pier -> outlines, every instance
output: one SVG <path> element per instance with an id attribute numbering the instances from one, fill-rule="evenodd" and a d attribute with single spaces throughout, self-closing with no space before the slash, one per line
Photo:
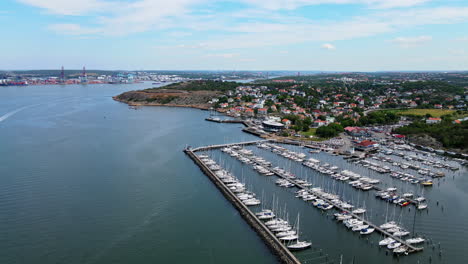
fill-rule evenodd
<path id="1" fill-rule="evenodd" d="M 259 143 L 270 142 L 275 142 L 272 140 L 257 140 L 255 141 L 250 141 L 238 143 L 221 144 L 217 145 L 212 145 L 195 148 L 191 149 L 192 152 L 205 151 L 209 150 L 222 148 L 226 147 L 230 147 L 238 145 L 238 146 L 255 145 Z"/>
<path id="2" fill-rule="evenodd" d="M 206 121 L 214 122 L 219 123 L 227 123 L 242 124 L 246 126 L 249 126 L 245 123 L 247 122 L 242 120 L 228 119 L 224 119 L 216 118 L 208 117 L 210 118 L 205 118 Z"/>
<path id="3" fill-rule="evenodd" d="M 249 225 L 253 228 L 266 244 L 269 248 L 278 258 L 282 263 L 289 264 L 299 264 L 301 263 L 287 248 L 264 224 L 230 189 L 204 164 L 194 152 L 207 149 L 217 148 L 225 146 L 237 145 L 239 144 L 228 144 L 226 145 L 220 145 L 203 148 L 199 148 L 195 151 L 187 147 L 184 151 L 200 168 L 209 178 L 223 194 L 233 205 L 239 212 Z M 244 145 L 253 144 L 258 141 L 253 142 L 245 142 Z"/>

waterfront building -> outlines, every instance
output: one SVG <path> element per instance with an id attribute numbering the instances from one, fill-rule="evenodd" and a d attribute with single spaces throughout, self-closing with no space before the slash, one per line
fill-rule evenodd
<path id="1" fill-rule="evenodd" d="M 356 143 L 355 144 L 355 148 L 356 150 L 365 151 L 370 151 L 374 150 L 378 147 L 378 143 L 370 140 L 363 140 L 363 141 Z"/>
<path id="2" fill-rule="evenodd" d="M 277 132 L 283 130 L 285 127 L 285 125 L 281 123 L 277 122 L 273 120 L 267 120 L 263 122 L 262 123 L 263 127 L 265 131 L 273 132 Z"/>

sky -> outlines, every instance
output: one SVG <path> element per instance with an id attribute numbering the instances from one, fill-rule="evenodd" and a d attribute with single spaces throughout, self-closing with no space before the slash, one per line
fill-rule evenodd
<path id="1" fill-rule="evenodd" d="M 126 0 L 0 0 L 0 70 L 25 69 L 59 69 L 62 65 L 67 69 L 79 69 L 85 66 L 89 69 L 124 70 L 234 70 L 355 71 L 440 71 L 468 70 L 468 0 Z"/>

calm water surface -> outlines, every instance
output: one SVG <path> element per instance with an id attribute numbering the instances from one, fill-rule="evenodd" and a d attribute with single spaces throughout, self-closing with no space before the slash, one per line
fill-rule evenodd
<path id="1" fill-rule="evenodd" d="M 152 107 L 131 110 L 124 104 L 113 101 L 111 97 L 124 91 L 150 87 L 145 84 L 128 85 L 0 87 L 0 263 L 68 263 L 276 263 L 275 259 L 257 236 L 200 170 L 181 150 L 187 145 L 201 145 L 254 139 L 241 131 L 241 126 L 210 123 L 203 120 L 209 113 L 191 109 Z"/>
<path id="2" fill-rule="evenodd" d="M 146 84 L 126 85 L 4 87 L 0 88 L 0 263 L 248 263 L 277 263 L 275 259 L 263 243 L 194 163 L 182 153 L 182 149 L 187 145 L 198 146 L 256 139 L 242 132 L 239 125 L 218 124 L 202 121 L 209 113 L 193 109 L 150 107 L 134 110 L 114 101 L 110 97 L 127 90 L 147 88 Z M 421 235 L 428 239 L 423 252 L 400 258 L 394 257 L 376 245 L 381 238 L 378 234 L 362 237 L 333 220 L 332 211 L 323 212 L 294 197 L 294 189 L 282 189 L 275 184 L 276 178 L 262 176 L 246 165 L 219 151 L 208 152 L 212 157 L 238 177 L 270 207 L 274 196 L 292 223 L 300 212 L 300 238 L 313 241 L 313 248 L 296 255 L 305 263 L 338 263 L 342 255 L 344 263 L 382 264 L 399 263 L 468 263 L 468 178 L 466 167 L 454 172 L 442 170 L 448 175 L 430 188 L 423 188 L 396 180 L 326 153 L 308 155 L 339 167 L 382 180 L 381 187 L 396 187 L 402 192 L 413 192 L 428 197 L 429 210 L 415 213 L 413 207 L 400 208 L 376 199 L 373 192 L 358 192 L 347 184 L 339 182 L 271 152 L 254 147 L 249 147 L 259 155 L 326 190 L 338 193 L 353 204 L 367 207 L 368 213 L 365 217 L 380 225 L 387 219 L 401 222 L 404 227 Z M 308 153 L 305 149 L 289 146 L 294 150 Z"/>

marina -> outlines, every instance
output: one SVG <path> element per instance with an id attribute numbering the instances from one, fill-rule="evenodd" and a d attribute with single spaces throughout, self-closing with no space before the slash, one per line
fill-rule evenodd
<path id="1" fill-rule="evenodd" d="M 313 157 L 321 152 L 320 149 L 309 152 L 314 156 L 308 157 L 305 153 L 291 151 L 287 147 L 298 149 L 307 149 L 297 144 L 287 144 L 287 142 L 278 142 L 274 140 L 260 140 L 240 143 L 224 144 L 188 149 L 186 151 L 200 152 L 207 157 L 213 158 L 214 153 L 225 153 L 256 171 L 257 175 L 270 176 L 275 176 L 279 179 L 274 181 L 277 186 L 291 191 L 296 199 L 304 200 L 306 204 L 310 204 L 324 212 L 331 210 L 335 211 L 334 218 L 364 238 L 373 233 L 378 234 L 381 238 L 376 244 L 380 248 L 384 247 L 397 256 L 404 256 L 413 253 L 422 252 L 424 248 L 423 244 L 432 239 L 420 236 L 413 231 L 408 231 L 397 223 L 401 221 L 387 221 L 389 204 L 399 205 L 401 209 L 410 204 L 414 204 L 414 218 L 417 212 L 427 208 L 427 204 L 423 195 L 407 192 L 400 194 L 395 193 L 400 188 L 388 187 L 380 187 L 381 179 L 361 176 L 351 170 L 341 169 L 331 163 L 325 163 L 323 167 L 319 165 L 321 161 Z M 348 180 L 350 184 L 357 181 L 361 184 L 351 187 L 361 193 L 370 190 L 375 191 L 375 197 L 387 201 L 385 218 L 385 222 L 378 224 L 371 220 L 366 209 L 365 202 L 360 204 L 358 199 L 359 208 L 351 202 L 347 202 L 343 197 L 339 195 L 341 187 L 336 188 L 335 183 L 342 184 Z M 287 167 L 291 167 L 292 163 L 297 162 L 299 167 L 305 167 L 301 171 L 311 169 L 329 177 L 332 181 L 327 183 L 317 184 L 308 175 L 304 178 L 278 166 L 272 161 L 259 156 L 256 149 L 270 152 L 286 160 Z M 275 210 L 263 209 L 258 212 L 254 211 L 257 217 L 261 216 L 265 219 L 274 219 Z M 296 240 L 295 232 L 289 226 L 285 229 L 279 229 L 281 235 L 290 235 Z M 372 166 L 381 168 L 379 164 L 363 163 L 368 166 L 361 166 L 358 161 L 356 165 L 372 171 Z M 378 173 L 388 174 L 393 173 L 400 173 L 404 176 L 404 172 L 390 169 Z M 418 181 L 409 185 L 415 187 L 424 185 Z M 256 207 L 264 204 L 268 200 L 260 199 Z M 399 208 L 401 218 L 405 212 Z M 224 158 L 218 162 L 225 163 Z M 413 238 L 407 238 L 411 233 Z M 347 160 L 353 164 L 353 160 Z M 324 155 L 333 156 L 329 154 Z"/>

